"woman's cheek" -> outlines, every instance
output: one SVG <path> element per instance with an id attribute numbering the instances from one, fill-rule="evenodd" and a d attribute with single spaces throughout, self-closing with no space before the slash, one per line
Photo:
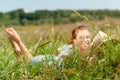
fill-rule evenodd
<path id="1" fill-rule="evenodd" d="M 89 46 L 84 44 L 81 44 L 80 49 L 83 50 L 88 50 Z"/>

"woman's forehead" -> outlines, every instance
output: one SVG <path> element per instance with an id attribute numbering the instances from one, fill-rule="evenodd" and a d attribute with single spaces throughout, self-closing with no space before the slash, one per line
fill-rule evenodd
<path id="1" fill-rule="evenodd" d="M 86 35 L 86 34 L 90 35 L 89 31 L 85 29 L 83 30 L 78 30 L 78 33 L 76 34 L 82 35 Z"/>

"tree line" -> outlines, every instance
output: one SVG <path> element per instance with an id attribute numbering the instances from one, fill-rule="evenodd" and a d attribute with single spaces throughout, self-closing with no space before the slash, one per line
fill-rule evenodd
<path id="1" fill-rule="evenodd" d="M 39 10 L 32 12 L 30 12 L 26 13 L 23 9 L 20 9 L 16 10 L 8 12 L 2 13 L 4 12 L 0 12 L 0 26 L 5 25 L 3 26 L 16 25 L 14 26 L 19 25 L 33 25 L 48 24 L 63 24 L 72 23 L 84 20 L 85 19 L 80 18 L 73 10 L 55 10 L 51 11 L 47 10 Z M 118 10 L 77 10 L 81 15 L 85 15 L 86 16 L 90 19 L 95 20 L 101 20 L 105 18 L 105 17 L 120 18 L 120 11 Z"/>

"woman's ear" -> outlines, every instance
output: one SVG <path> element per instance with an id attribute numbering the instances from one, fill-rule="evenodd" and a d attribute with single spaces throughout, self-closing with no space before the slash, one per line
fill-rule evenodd
<path id="1" fill-rule="evenodd" d="M 77 42 L 77 40 L 75 39 L 73 39 L 73 43 L 76 44 Z"/>

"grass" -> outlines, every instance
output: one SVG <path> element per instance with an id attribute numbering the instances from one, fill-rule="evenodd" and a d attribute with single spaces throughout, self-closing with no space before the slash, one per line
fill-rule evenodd
<path id="1" fill-rule="evenodd" d="M 84 58 L 79 55 L 74 51 L 67 57 L 66 58 L 60 65 L 56 62 L 50 65 L 48 65 L 47 61 L 44 65 L 41 63 L 36 64 L 38 65 L 32 65 L 31 63 L 27 63 L 24 56 L 20 56 L 20 61 L 16 61 L 16 59 L 10 43 L 5 35 L 4 28 L 5 27 L 1 28 L 0 35 L 0 61 L 0 79 L 3 80 L 24 80 L 22 79 L 29 80 L 100 80 L 106 79 L 111 80 L 116 80 L 120 79 L 120 35 L 119 37 L 120 32 L 120 28 L 119 24 L 114 23 L 107 23 L 111 25 L 106 27 L 105 25 L 108 24 L 103 21 L 100 21 L 93 23 L 98 25 L 97 30 L 98 28 L 111 35 L 113 34 L 117 34 L 118 35 L 118 39 L 109 41 L 104 43 L 95 50 L 91 50 L 91 53 L 94 53 L 94 55 L 89 55 L 90 58 L 92 56 L 94 61 L 90 63 L 88 63 L 88 58 L 84 57 Z M 16 30 L 20 35 L 23 41 L 28 48 L 32 55 L 35 56 L 43 54 L 54 54 L 57 52 L 57 48 L 67 43 L 69 40 L 70 35 L 71 31 L 77 23 L 76 24 L 56 25 L 48 25 L 34 26 L 14 27 Z M 83 22 L 80 22 L 80 24 L 85 24 L 90 27 L 89 28 L 91 31 L 93 35 L 91 36 L 94 37 L 96 32 L 93 29 L 97 28 L 90 24 L 92 23 L 86 23 L 86 21 Z"/>

